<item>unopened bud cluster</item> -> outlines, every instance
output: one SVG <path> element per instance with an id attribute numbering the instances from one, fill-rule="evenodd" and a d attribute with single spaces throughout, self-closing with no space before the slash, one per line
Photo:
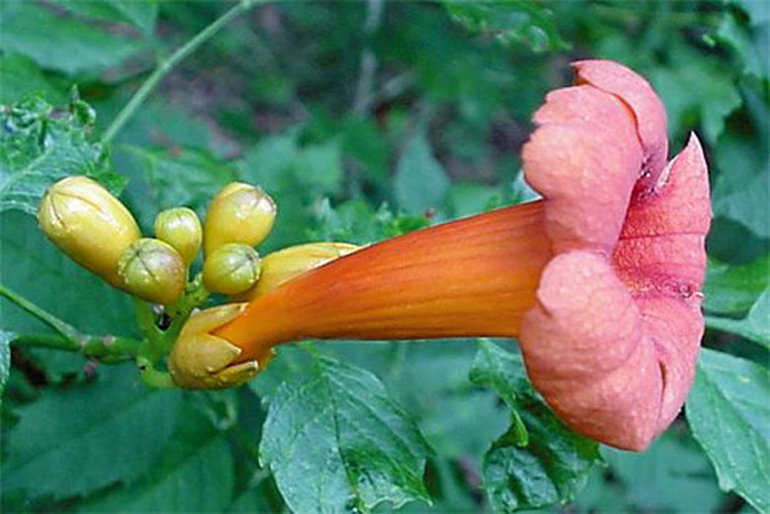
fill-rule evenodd
<path id="1" fill-rule="evenodd" d="M 185 292 L 189 270 L 203 248 L 202 283 L 209 292 L 227 295 L 239 301 L 254 300 L 302 273 L 358 249 L 355 245 L 325 242 L 300 245 L 281 250 L 261 259 L 255 248 L 269 235 L 275 219 L 277 210 L 274 200 L 259 187 L 237 182 L 227 185 L 212 199 L 203 225 L 194 211 L 186 207 L 174 207 L 158 213 L 153 224 L 155 238 L 143 237 L 137 223 L 129 210 L 108 191 L 92 179 L 82 176 L 64 178 L 49 188 L 39 206 L 38 219 L 43 232 L 68 256 L 112 285 L 146 301 L 166 305 L 176 303 Z"/>
<path id="2" fill-rule="evenodd" d="M 234 183 L 227 186 L 212 200 L 204 229 L 196 213 L 187 207 L 175 207 L 158 213 L 153 224 L 155 238 L 143 237 L 136 220 L 125 205 L 97 182 L 85 176 L 73 176 L 60 180 L 48 189 L 39 206 L 38 219 L 41 229 L 65 254 L 112 285 L 146 301 L 166 305 L 176 303 L 184 294 L 190 268 L 204 246 L 203 282 L 208 291 L 231 295 L 245 292 L 254 286 L 260 273 L 260 259 L 253 247 L 268 235 L 276 215 L 276 206 L 272 199 L 259 188 L 244 183 Z"/>
<path id="3" fill-rule="evenodd" d="M 355 245 L 327 242 L 298 245 L 275 252 L 261 259 L 255 248 L 269 235 L 276 217 L 276 203 L 261 188 L 243 183 L 230 183 L 211 199 L 203 225 L 194 211 L 186 207 L 174 207 L 158 213 L 153 224 L 154 238 L 143 236 L 131 212 L 108 191 L 92 179 L 82 176 L 64 178 L 49 188 L 39 206 L 38 218 L 41 229 L 65 254 L 112 285 L 148 302 L 172 306 L 202 285 L 206 292 L 226 295 L 234 302 L 247 302 L 256 300 L 299 275 L 358 249 Z M 246 303 L 232 303 L 197 312 L 190 317 L 177 338 L 168 363 L 173 379 L 181 387 L 204 388 L 227 387 L 239 384 L 251 377 L 268 362 L 273 352 L 260 356 L 258 361 L 232 364 L 240 349 L 211 335 L 210 332 L 244 310 Z M 202 249 L 204 257 L 199 279 L 189 282 L 190 271 Z"/>

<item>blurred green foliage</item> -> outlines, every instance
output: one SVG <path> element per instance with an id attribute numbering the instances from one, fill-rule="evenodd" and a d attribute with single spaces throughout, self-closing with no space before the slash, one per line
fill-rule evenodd
<path id="1" fill-rule="evenodd" d="M 616 59 L 649 78 L 667 107 L 672 148 L 677 151 L 693 129 L 701 136 L 710 163 L 715 221 L 708 243 L 710 260 L 705 303 L 707 330 L 697 380 L 685 413 L 647 453 L 637 455 L 601 448 L 570 433 L 555 420 L 521 373 L 513 342 L 337 343 L 283 349 L 269 370 L 244 389 L 211 394 L 145 390 L 131 366 L 106 366 L 58 351 L 8 348 L 14 334 L 46 332 L 46 327 L 3 299 L 0 332 L 0 387 L 5 387 L 2 409 L 2 511 L 322 511 L 358 510 L 477 511 L 544 507 L 582 511 L 767 511 L 770 462 L 768 348 L 770 344 L 770 115 L 770 9 L 764 0 L 645 2 L 384 2 L 379 0 L 339 3 L 283 2 L 258 4 L 175 67 L 107 147 L 98 139 L 146 77 L 172 52 L 232 7 L 232 3 L 146 0 L 12 0 L 0 2 L 0 99 L 2 115 L 0 170 L 0 282 L 88 333 L 129 335 L 134 326 L 129 299 L 81 270 L 43 239 L 30 213 L 47 184 L 66 174 L 89 173 L 119 190 L 147 233 L 157 210 L 185 204 L 203 215 L 209 198 L 224 184 L 235 179 L 261 184 L 277 201 L 281 212 L 265 251 L 311 240 L 334 239 L 367 243 L 453 218 L 533 198 L 520 176 L 518 151 L 532 128 L 530 118 L 548 90 L 570 83 L 569 61 L 584 58 Z"/>

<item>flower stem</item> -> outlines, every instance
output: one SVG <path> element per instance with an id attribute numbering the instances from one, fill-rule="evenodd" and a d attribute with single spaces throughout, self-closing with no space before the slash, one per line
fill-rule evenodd
<path id="1" fill-rule="evenodd" d="M 22 346 L 55 349 L 76 352 L 99 358 L 102 362 L 110 364 L 129 360 L 138 353 L 142 341 L 128 338 L 112 336 L 82 336 L 81 342 L 74 341 L 57 335 L 45 334 L 22 334 L 11 338 L 11 344 Z"/>
<path id="2" fill-rule="evenodd" d="M 167 389 L 176 387 L 169 373 L 155 369 L 154 364 L 144 357 L 139 357 L 137 360 L 137 364 L 139 368 L 141 379 L 147 386 L 158 389 Z"/>
<path id="3" fill-rule="evenodd" d="M 163 348 L 164 348 L 163 333 L 157 326 L 155 317 L 151 305 L 144 301 L 136 298 L 135 301 L 137 325 L 146 339 L 139 352 L 140 356 L 145 356 L 149 358 L 152 363 L 156 362 L 164 355 Z"/>
<path id="4" fill-rule="evenodd" d="M 177 303 L 169 308 L 167 312 L 173 321 L 164 334 L 166 342 L 166 353 L 170 352 L 179 333 L 193 310 L 205 304 L 209 296 L 209 292 L 205 288 L 202 283 L 202 274 L 198 273 L 193 280 L 188 283 L 185 293 Z"/>
<path id="5" fill-rule="evenodd" d="M 2 285 L 0 285 L 0 295 L 6 298 L 29 313 L 42 321 L 61 334 L 70 343 L 79 346 L 82 344 L 84 336 L 76 329 L 67 323 Z"/>
<path id="6" fill-rule="evenodd" d="M 129 101 L 118 114 L 104 133 L 102 138 L 103 142 L 110 142 L 144 102 L 152 91 L 158 84 L 174 67 L 211 38 L 228 23 L 260 2 L 262 0 L 241 0 L 237 4 L 178 49 L 169 57 L 158 66 L 140 87 Z"/>

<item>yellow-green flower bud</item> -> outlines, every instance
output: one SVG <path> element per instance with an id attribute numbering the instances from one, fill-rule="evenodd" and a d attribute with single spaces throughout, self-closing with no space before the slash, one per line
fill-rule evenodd
<path id="1" fill-rule="evenodd" d="M 269 254 L 262 260 L 260 277 L 256 285 L 245 293 L 236 297 L 240 301 L 250 301 L 263 295 L 295 277 L 310 270 L 340 257 L 356 251 L 362 247 L 353 244 L 332 242 L 319 242 L 292 246 Z"/>
<path id="2" fill-rule="evenodd" d="M 203 284 L 206 289 L 213 292 L 232 295 L 244 292 L 253 286 L 260 276 L 260 259 L 258 253 L 250 246 L 234 243 L 230 243 L 219 247 L 206 257 L 203 268 Z"/>
<path id="3" fill-rule="evenodd" d="M 231 183 L 221 190 L 211 203 L 206 217 L 204 235 L 204 253 L 208 255 L 221 245 L 231 243 L 239 243 L 254 247 L 266 238 L 272 228 L 277 210 L 275 202 L 261 188 L 242 183 Z"/>
<path id="4" fill-rule="evenodd" d="M 196 312 L 188 319 L 179 334 L 169 358 L 169 369 L 175 383 L 180 387 L 194 389 L 213 389 L 238 386 L 255 376 L 272 359 L 273 350 L 269 349 L 256 360 L 252 360 L 237 364 L 231 364 L 244 350 L 224 339 L 214 336 L 211 332 L 242 314 L 248 303 L 222 305 Z"/>
<path id="5" fill-rule="evenodd" d="M 143 238 L 135 242 L 127 248 L 119 262 L 118 270 L 123 282 L 123 289 L 135 296 L 150 302 L 169 305 L 177 301 L 184 293 L 186 277 L 186 267 L 179 253 L 170 245 L 157 239 Z"/>
<path id="6" fill-rule="evenodd" d="M 132 215 L 121 202 L 95 181 L 85 176 L 74 176 L 60 180 L 48 189 L 39 206 L 37 215 L 40 227 L 47 237 L 66 254 L 81 265 L 117 287 L 121 287 L 122 283 L 118 273 L 118 261 L 126 248 L 141 237 L 140 229 Z"/>
<path id="7" fill-rule="evenodd" d="M 194 261 L 201 246 L 203 230 L 197 214 L 191 209 L 184 207 L 178 207 L 161 211 L 156 217 L 154 223 L 154 231 L 157 238 L 169 244 L 177 250 L 187 267 Z"/>

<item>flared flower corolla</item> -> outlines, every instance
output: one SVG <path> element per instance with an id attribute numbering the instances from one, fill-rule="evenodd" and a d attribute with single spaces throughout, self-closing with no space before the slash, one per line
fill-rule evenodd
<path id="1" fill-rule="evenodd" d="M 546 226 L 556 256 L 545 266 L 536 295 L 536 304 L 523 318 L 519 340 L 530 378 L 562 420 L 583 434 L 616 447 L 641 450 L 671 423 L 683 404 L 692 381 L 703 327 L 700 292 L 706 264 L 704 241 L 711 219 L 706 163 L 697 138 L 693 134 L 685 149 L 667 165 L 666 115 L 656 94 L 640 76 L 615 63 L 603 61 L 576 62 L 578 85 L 552 92 L 534 118 L 538 128 L 522 151 L 527 181 L 544 195 Z"/>
<path id="2" fill-rule="evenodd" d="M 196 376 L 186 366 L 185 350 L 172 355 L 171 368 L 185 387 L 208 387 L 213 382 L 200 373 L 225 373 L 228 367 L 256 361 L 253 374 L 269 360 L 274 345 L 306 338 L 411 339 L 486 336 L 518 337 L 530 379 L 562 420 L 579 433 L 621 449 L 642 450 L 669 425 L 680 410 L 692 382 L 703 325 L 700 290 L 705 272 L 704 241 L 711 219 L 706 161 L 694 134 L 682 152 L 667 163 L 666 119 L 662 103 L 647 82 L 629 69 L 610 61 L 576 62 L 577 85 L 551 92 L 534 118 L 537 128 L 523 150 L 524 174 L 544 199 L 436 226 L 375 244 L 302 274 L 243 306 L 240 314 L 209 331 L 230 356 L 210 366 L 195 361 Z M 217 386 L 237 383 L 219 380 Z"/>

